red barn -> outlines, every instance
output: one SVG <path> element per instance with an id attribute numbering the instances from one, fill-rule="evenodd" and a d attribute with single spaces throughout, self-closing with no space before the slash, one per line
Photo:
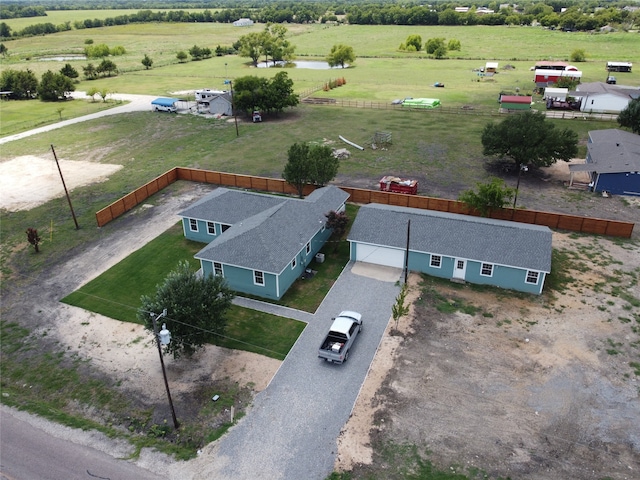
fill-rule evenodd
<path id="1" fill-rule="evenodd" d="M 558 70 L 540 69 L 536 69 L 534 81 L 537 87 L 543 88 L 555 84 L 560 78 L 567 77 L 579 82 L 582 76 L 582 72 L 573 70 Z"/>

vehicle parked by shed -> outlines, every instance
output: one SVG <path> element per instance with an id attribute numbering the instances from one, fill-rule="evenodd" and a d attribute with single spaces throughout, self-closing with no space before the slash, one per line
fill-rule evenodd
<path id="1" fill-rule="evenodd" d="M 180 100 L 176 98 L 171 98 L 161 97 L 152 101 L 151 103 L 154 111 L 163 111 L 173 113 L 177 113 L 176 103 Z"/>
<path id="2" fill-rule="evenodd" d="M 416 195 L 418 190 L 418 181 L 409 179 L 402 179 L 398 177 L 394 176 L 384 176 L 379 183 L 381 191 L 409 194 Z"/>
<path id="3" fill-rule="evenodd" d="M 318 352 L 318 357 L 323 359 L 329 362 L 341 364 L 347 361 L 351 349 L 358 335 L 362 330 L 363 323 L 361 314 L 353 311 L 344 310 L 334 319 L 329 331 L 322 343 Z"/>

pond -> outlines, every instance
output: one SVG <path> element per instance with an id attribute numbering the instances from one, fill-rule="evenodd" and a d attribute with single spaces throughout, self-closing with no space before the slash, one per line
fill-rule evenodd
<path id="1" fill-rule="evenodd" d="M 68 55 L 51 56 L 41 57 L 36 60 L 41 61 L 57 61 L 61 62 L 65 61 L 84 60 L 88 59 L 84 54 L 66 54 Z"/>
<path id="2" fill-rule="evenodd" d="M 330 67 L 328 63 L 324 61 L 294 61 L 290 63 L 294 64 L 296 68 L 311 69 L 319 70 L 332 69 L 340 69 L 340 66 Z M 277 66 L 281 67 L 285 65 L 285 61 L 277 62 L 269 61 L 271 62 L 261 62 L 257 64 L 258 68 L 265 68 Z M 346 64 L 345 67 L 349 67 Z"/>

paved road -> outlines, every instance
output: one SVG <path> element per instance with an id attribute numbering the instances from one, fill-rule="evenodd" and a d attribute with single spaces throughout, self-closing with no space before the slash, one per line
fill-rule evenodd
<path id="1" fill-rule="evenodd" d="M 384 281 L 353 273 L 351 262 L 345 269 L 315 315 L 302 314 L 309 323 L 268 387 L 255 397 L 253 409 L 207 454 L 206 462 L 212 462 L 194 478 L 223 478 L 228 480 L 283 479 L 300 480 L 323 479 L 332 472 L 337 452 L 337 437 L 349 417 L 385 329 L 391 316 L 391 308 L 399 291 L 397 283 L 401 271 Z M 351 352 L 348 362 L 342 365 L 333 365 L 317 358 L 317 350 L 332 320 L 342 309 L 350 309 L 363 313 L 364 327 Z M 272 313 L 278 314 L 277 307 L 268 306 Z M 283 312 L 286 316 L 295 317 L 288 312 Z"/>
<path id="2" fill-rule="evenodd" d="M 99 479 L 122 480 L 158 480 L 157 475 L 136 466 L 124 460 L 119 460 L 101 451 L 60 437 L 60 427 L 55 424 L 55 437 L 48 430 L 50 422 L 40 419 L 37 426 L 22 419 L 28 414 L 5 407 L 0 407 L 1 432 L 0 437 L 0 480 L 33 480 L 37 479 L 94 480 Z"/>
<path id="3" fill-rule="evenodd" d="M 19 140 L 29 136 L 46 132 L 59 128 L 74 124 L 107 116 L 137 111 L 151 111 L 151 102 L 158 96 L 123 94 L 113 94 L 108 97 L 111 100 L 117 100 L 129 102 L 123 105 L 91 114 L 74 118 L 37 128 L 21 133 L 0 138 L 0 144 L 4 144 L 15 140 Z M 87 98 L 85 92 L 73 92 L 72 96 L 75 98 Z"/>

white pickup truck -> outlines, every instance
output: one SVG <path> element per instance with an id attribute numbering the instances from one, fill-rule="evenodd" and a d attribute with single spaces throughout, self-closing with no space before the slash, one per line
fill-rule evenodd
<path id="1" fill-rule="evenodd" d="M 349 356 L 349 352 L 359 332 L 362 332 L 362 321 L 361 314 L 351 311 L 342 311 L 333 321 L 332 325 L 329 332 L 321 345 L 317 356 L 328 361 L 341 364 L 347 360 Z"/>

